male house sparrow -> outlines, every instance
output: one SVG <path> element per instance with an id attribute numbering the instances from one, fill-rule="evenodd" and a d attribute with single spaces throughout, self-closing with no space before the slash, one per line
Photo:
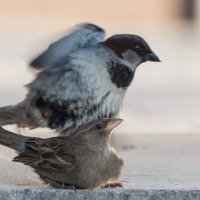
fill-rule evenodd
<path id="1" fill-rule="evenodd" d="M 68 37 L 63 38 L 66 48 L 69 40 L 70 44 L 77 44 L 69 49 L 64 53 L 65 49 L 62 45 L 62 39 L 50 46 L 49 49 L 31 63 L 34 67 L 38 65 L 42 69 L 34 80 L 27 85 L 28 93 L 24 101 L 14 106 L 9 106 L 5 108 L 0 108 L 0 125 L 16 123 L 20 126 L 27 126 L 31 128 L 40 127 L 47 127 L 62 132 L 71 128 L 76 128 L 83 124 L 87 123 L 93 120 L 101 118 L 108 118 L 117 116 L 122 105 L 125 93 L 133 78 L 137 66 L 146 61 L 154 61 L 159 62 L 159 59 L 142 37 L 136 35 L 126 34 L 115 35 L 99 43 L 99 38 L 102 38 L 103 30 L 95 25 L 89 24 L 84 24 Z M 86 40 L 80 38 L 79 44 L 77 35 L 81 29 L 89 29 L 90 33 L 82 31 L 81 33 L 88 36 Z M 50 54 L 54 57 L 49 64 Z M 77 36 L 73 41 L 73 35 Z M 94 32 L 94 35 L 90 34 Z"/>
<path id="2" fill-rule="evenodd" d="M 16 150 L 19 155 L 14 158 L 13 161 L 20 162 L 33 168 L 35 171 L 45 183 L 49 183 L 54 187 L 69 188 L 73 187 L 78 188 L 88 188 L 92 189 L 104 186 L 115 181 L 119 178 L 123 164 L 122 160 L 109 145 L 110 132 L 114 128 L 123 120 L 114 118 L 112 119 L 99 119 L 82 126 L 75 131 L 73 135 L 67 136 L 61 136 L 44 139 L 19 135 L 0 128 L 0 144 Z"/>

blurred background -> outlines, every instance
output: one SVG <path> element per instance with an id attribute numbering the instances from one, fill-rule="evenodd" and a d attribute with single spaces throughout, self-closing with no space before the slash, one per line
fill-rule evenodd
<path id="1" fill-rule="evenodd" d="M 155 52 L 159 55 L 163 62 L 161 63 L 144 63 L 137 70 L 135 78 L 126 95 L 123 108 L 120 116 L 125 119 L 123 123 L 118 129 L 120 133 L 143 134 L 200 134 L 200 14 L 200 2 L 197 0 L 170 0 L 166 1 L 158 0 L 125 0 L 121 1 L 111 0 L 94 1 L 90 0 L 79 1 L 75 0 L 8 0 L 0 0 L 0 101 L 0 106 L 17 103 L 23 99 L 26 93 L 24 85 L 33 79 L 34 73 L 28 69 L 28 64 L 29 60 L 42 51 L 52 42 L 63 35 L 75 25 L 81 22 L 89 22 L 94 23 L 104 28 L 107 32 L 107 37 L 113 34 L 122 33 L 126 33 L 137 34 L 145 38 Z"/>

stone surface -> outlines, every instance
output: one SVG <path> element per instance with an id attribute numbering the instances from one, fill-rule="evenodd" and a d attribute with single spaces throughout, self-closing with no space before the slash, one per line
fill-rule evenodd
<path id="1" fill-rule="evenodd" d="M 111 189 L 93 190 L 95 191 L 87 190 L 72 190 L 50 189 L 45 189 L 11 188 L 0 188 L 0 199 L 3 200 L 41 200 L 47 199 L 58 200 L 62 200 L 66 199 L 71 200 L 80 200 L 84 199 L 95 200 L 112 200 L 110 199 L 119 200 L 128 200 L 132 199 L 137 200 L 150 200 L 148 199 L 157 200 L 200 200 L 200 190 L 194 190 L 190 191 L 186 190 L 148 190 L 142 189 L 144 190 L 124 189 Z"/>
<path id="2" fill-rule="evenodd" d="M 135 148 L 133 149 L 129 149 L 119 152 L 125 161 L 125 168 L 124 173 L 123 180 L 125 187 L 133 189 L 168 189 L 173 190 L 177 189 L 194 190 L 200 190 L 200 136 L 196 135 L 156 135 L 152 136 L 132 136 L 132 143 Z M 128 143 L 124 146 L 128 148 Z"/>

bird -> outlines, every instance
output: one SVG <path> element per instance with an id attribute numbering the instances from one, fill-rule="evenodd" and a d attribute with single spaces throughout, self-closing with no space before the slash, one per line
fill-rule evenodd
<path id="1" fill-rule="evenodd" d="M 110 186 L 119 186 L 120 182 L 116 182 L 121 174 L 123 166 L 123 161 L 109 144 L 109 139 L 111 135 L 111 131 L 123 121 L 118 118 L 109 119 L 98 119 L 83 125 L 75 130 L 74 134 L 66 136 L 59 136 L 43 139 L 35 137 L 30 137 L 17 134 L 6 130 L 0 127 L 0 144 L 15 150 L 18 155 L 12 159 L 13 161 L 22 163 L 31 167 L 39 176 L 44 183 L 48 183 L 51 187 L 60 188 L 77 189 L 75 188 L 84 189 L 92 189 Z"/>
<path id="2" fill-rule="evenodd" d="M 114 35 L 105 40 L 99 41 L 104 35 L 104 30 L 96 25 L 92 24 L 83 24 L 68 36 L 54 43 L 44 52 L 39 57 L 34 59 L 30 64 L 39 70 L 34 80 L 26 85 L 28 92 L 24 100 L 16 105 L 4 107 L 0 107 L 0 125 L 12 124 L 16 124 L 21 127 L 37 128 L 38 127 L 46 127 L 55 130 L 61 134 L 69 133 L 69 131 L 93 120 L 101 118 L 108 118 L 117 117 L 122 106 L 125 94 L 133 79 L 136 70 L 139 65 L 147 61 L 160 62 L 159 58 L 151 49 L 145 40 L 141 36 L 130 34 L 120 34 Z M 84 39 L 84 35 L 87 35 L 87 39 Z M 79 37 L 79 35 L 83 34 L 83 37 Z M 85 30 L 89 30 L 90 34 Z M 66 48 L 62 47 L 62 43 Z M 53 55 L 52 61 L 51 54 Z"/>

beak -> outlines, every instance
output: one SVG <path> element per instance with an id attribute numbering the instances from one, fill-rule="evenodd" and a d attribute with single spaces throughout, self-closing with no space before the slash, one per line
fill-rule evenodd
<path id="1" fill-rule="evenodd" d="M 111 132 L 114 128 L 118 126 L 123 120 L 118 118 L 111 118 L 108 123 L 105 129 L 107 132 Z"/>
<path id="2" fill-rule="evenodd" d="M 150 53 L 149 53 L 146 55 L 144 59 L 145 59 L 145 61 L 159 62 L 161 62 L 161 61 L 157 55 L 153 52 L 152 52 Z"/>

